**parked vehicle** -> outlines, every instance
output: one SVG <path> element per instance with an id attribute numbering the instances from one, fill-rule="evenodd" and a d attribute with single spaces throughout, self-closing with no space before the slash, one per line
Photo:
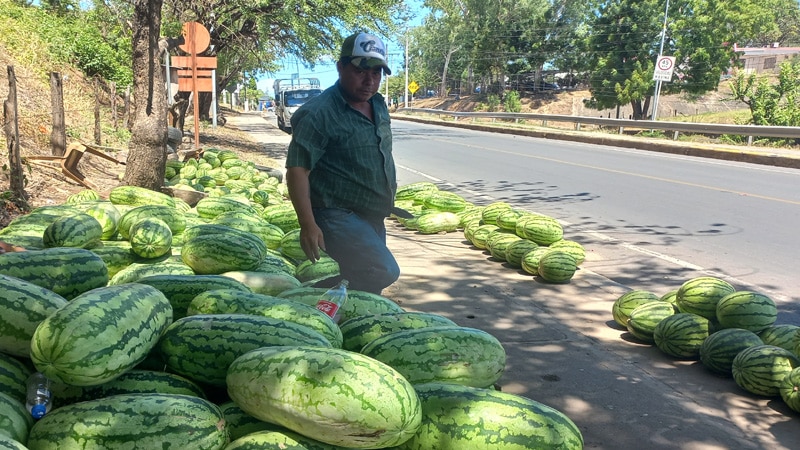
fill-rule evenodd
<path id="1" fill-rule="evenodd" d="M 275 96 L 274 112 L 277 118 L 278 127 L 282 130 L 289 133 L 291 132 L 291 116 L 299 107 L 312 98 L 322 93 L 319 80 L 316 78 L 298 78 L 294 79 L 276 79 L 273 85 Z"/>

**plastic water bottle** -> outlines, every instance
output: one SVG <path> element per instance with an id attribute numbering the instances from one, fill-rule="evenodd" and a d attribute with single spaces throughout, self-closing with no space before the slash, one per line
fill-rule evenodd
<path id="1" fill-rule="evenodd" d="M 317 303 L 316 308 L 323 312 L 334 320 L 334 322 L 338 323 L 340 318 L 338 313 L 339 309 L 343 306 L 347 299 L 347 291 L 348 281 L 343 279 L 337 286 L 327 290 L 321 297 Z"/>
<path id="2" fill-rule="evenodd" d="M 41 373 L 37 372 L 31 375 L 27 381 L 27 386 L 26 407 L 34 419 L 39 419 L 45 415 L 50 409 L 51 405 L 51 399 L 50 380 Z"/>

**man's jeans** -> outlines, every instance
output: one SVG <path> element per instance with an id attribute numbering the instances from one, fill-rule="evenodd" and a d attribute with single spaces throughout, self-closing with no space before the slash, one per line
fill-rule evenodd
<path id="1" fill-rule="evenodd" d="M 349 210 L 337 208 L 314 208 L 313 212 L 317 225 L 323 230 L 326 253 L 338 262 L 340 267 L 341 277 L 348 280 L 350 289 L 380 294 L 383 289 L 399 279 L 400 269 L 394 257 L 386 245 L 386 231 L 383 218 L 367 219 Z"/>

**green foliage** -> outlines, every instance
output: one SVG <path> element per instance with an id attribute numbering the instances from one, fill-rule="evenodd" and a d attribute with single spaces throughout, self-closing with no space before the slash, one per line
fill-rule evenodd
<path id="1" fill-rule="evenodd" d="M 521 112 L 522 105 L 520 99 L 520 94 L 516 91 L 510 91 L 506 93 L 504 101 L 504 108 L 506 112 L 518 113 Z"/>
<path id="2" fill-rule="evenodd" d="M 732 97 L 749 105 L 752 117 L 752 124 L 759 125 L 786 126 L 800 126 L 800 63 L 785 62 L 781 65 L 776 84 L 772 84 L 766 75 L 739 73 L 732 79 L 731 87 Z"/>
<path id="3" fill-rule="evenodd" d="M 488 112 L 496 112 L 500 104 L 500 97 L 495 94 L 489 94 L 487 98 L 487 102 L 486 103 Z"/>

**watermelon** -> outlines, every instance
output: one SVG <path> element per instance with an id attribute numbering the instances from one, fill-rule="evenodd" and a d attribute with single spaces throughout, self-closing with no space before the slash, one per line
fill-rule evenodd
<path id="1" fill-rule="evenodd" d="M 61 383 L 51 383 L 51 389 L 54 405 L 60 407 L 68 404 L 97 399 L 113 395 L 143 393 L 154 393 L 187 395 L 205 398 L 205 393 L 197 384 L 179 375 L 158 371 L 133 369 L 108 382 L 98 385 L 85 387 L 73 386 Z"/>
<path id="2" fill-rule="evenodd" d="M 103 234 L 103 226 L 92 216 L 85 213 L 80 213 L 62 217 L 52 222 L 45 230 L 42 237 L 45 248 L 62 247 L 90 248 L 98 244 Z"/>
<path id="3" fill-rule="evenodd" d="M 229 432 L 231 442 L 249 434 L 264 431 L 276 431 L 287 430 L 283 427 L 262 421 L 248 414 L 232 401 L 226 401 L 219 405 L 224 416 L 227 428 Z"/>
<path id="4" fill-rule="evenodd" d="M 172 207 L 161 205 L 145 205 L 130 209 L 121 216 L 118 227 L 118 231 L 121 237 L 127 240 L 130 238 L 130 230 L 132 226 L 141 220 L 147 218 L 155 218 L 163 220 L 173 234 L 181 234 L 186 228 L 186 220 L 184 214 Z"/>
<path id="5" fill-rule="evenodd" d="M 509 245 L 521 239 L 515 233 L 505 230 L 501 230 L 503 231 L 491 233 L 487 239 L 486 244 L 486 248 L 494 259 L 502 262 L 506 262 L 506 252 Z"/>
<path id="6" fill-rule="evenodd" d="M 95 218 L 101 225 L 102 231 L 101 240 L 107 240 L 113 238 L 117 233 L 118 229 L 118 225 L 122 215 L 120 211 L 111 202 L 97 202 L 85 209 L 85 213 Z"/>
<path id="7" fill-rule="evenodd" d="M 549 247 L 545 246 L 540 246 L 522 255 L 520 262 L 521 269 L 527 273 L 533 275 L 538 275 L 539 263 L 542 257 L 550 251 Z"/>
<path id="8" fill-rule="evenodd" d="M 108 284 L 109 280 L 107 267 L 101 258 L 89 250 L 69 247 L 60 247 L 33 251 L 11 252 L 0 254 L 0 274 L 19 278 L 54 292 L 69 300 L 82 293 Z"/>
<path id="9" fill-rule="evenodd" d="M 517 268 L 521 268 L 522 264 L 522 257 L 527 253 L 539 247 L 535 242 L 520 237 L 517 241 L 510 242 L 506 248 L 505 251 L 506 260 L 510 266 Z M 537 264 L 537 271 L 538 269 L 538 262 Z"/>
<path id="10" fill-rule="evenodd" d="M 20 442 L 6 435 L 0 434 L 0 448 L 7 450 L 30 450 Z"/>
<path id="11" fill-rule="evenodd" d="M 47 289 L 21 279 L 0 274 L 0 290 L 2 294 L 0 304 L 0 352 L 10 355 L 28 358 L 30 354 L 31 339 L 39 323 L 67 303 L 66 299 Z"/>
<path id="12" fill-rule="evenodd" d="M 348 289 L 348 298 L 344 305 L 340 308 L 341 320 L 343 322 L 352 318 L 372 314 L 395 313 L 404 312 L 403 308 L 389 298 L 376 294 L 353 289 Z M 315 307 L 320 297 L 328 290 L 324 288 L 303 287 L 289 289 L 280 293 L 276 296 L 310 305 Z"/>
<path id="13" fill-rule="evenodd" d="M 296 288 L 300 288 L 302 284 L 297 278 L 283 271 L 262 272 L 254 270 L 252 271 L 230 271 L 220 274 L 223 276 L 228 277 L 241 283 L 249 288 L 256 293 L 265 295 L 276 296 L 285 291 Z"/>
<path id="14" fill-rule="evenodd" d="M 31 369 L 20 360 L 4 353 L 0 352 L 0 393 L 3 393 L 21 402 L 25 402 L 27 386 L 27 379 L 31 373 Z"/>
<path id="15" fill-rule="evenodd" d="M 33 426 L 33 419 L 27 410 L 25 404 L 14 398 L 6 394 L 0 393 L 0 435 L 6 435 L 21 443 L 26 442 L 30 428 Z"/>
<path id="16" fill-rule="evenodd" d="M 757 333 L 774 324 L 777 319 L 777 307 L 773 300 L 767 296 L 759 293 L 747 291 L 737 291 L 724 296 L 718 302 L 716 306 L 716 318 L 722 328 L 740 328 L 749 330 Z"/>
<path id="17" fill-rule="evenodd" d="M 779 386 L 779 392 L 782 399 L 787 405 L 791 409 L 796 412 L 800 412 L 800 367 L 793 369 L 785 375 Z"/>
<path id="18" fill-rule="evenodd" d="M 524 211 L 518 209 L 512 208 L 501 212 L 496 216 L 495 222 L 497 226 L 505 230 L 510 231 L 515 234 L 516 231 L 516 225 L 519 218 L 526 215 L 531 214 Z"/>
<path id="19" fill-rule="evenodd" d="M 147 449 L 167 449 L 218 450 L 224 447 L 229 439 L 223 416 L 218 406 L 202 398 L 178 394 L 142 393 L 136 394 L 121 394 L 64 406 L 50 411 L 31 428 L 27 446 L 32 450 L 61 450 L 71 448 L 88 448 L 113 450 L 134 448 Z"/>
<path id="20" fill-rule="evenodd" d="M 237 358 L 228 369 L 227 384 L 229 396 L 246 412 L 259 419 L 280 425 L 311 438 L 328 444 L 354 448 L 383 448 L 399 445 L 411 438 L 418 430 L 422 416 L 419 399 L 412 385 L 398 372 L 385 364 L 360 354 L 339 349 L 300 346 L 263 348 L 251 351 Z"/>
<path id="21" fill-rule="evenodd" d="M 501 214 L 507 211 L 512 209 L 512 206 L 506 202 L 499 201 L 491 203 L 483 208 L 481 217 L 483 222 L 486 224 L 493 225 L 497 226 L 497 217 Z"/>
<path id="22" fill-rule="evenodd" d="M 707 369 L 716 374 L 729 377 L 732 377 L 732 364 L 735 357 L 743 350 L 747 348 L 763 344 L 762 340 L 754 333 L 748 330 L 732 328 L 728 328 L 716 332 L 708 336 L 703 342 L 699 350 L 700 361 Z"/>
<path id="23" fill-rule="evenodd" d="M 339 265 L 334 259 L 326 255 L 320 255 L 320 259 L 316 261 L 308 260 L 308 259 L 302 262 L 296 267 L 295 276 L 299 281 L 303 283 L 316 280 L 322 280 L 336 276 L 340 274 Z"/>
<path id="24" fill-rule="evenodd" d="M 206 219 L 213 219 L 225 212 L 234 211 L 244 212 L 257 217 L 258 213 L 251 205 L 243 201 L 240 201 L 230 197 L 207 197 L 199 201 L 195 207 L 200 217 Z"/>
<path id="25" fill-rule="evenodd" d="M 130 245 L 127 241 L 120 241 L 129 245 L 125 246 L 106 245 L 106 243 L 92 248 L 91 251 L 102 259 L 106 266 L 108 274 L 111 278 L 122 270 L 134 263 L 141 260 L 139 256 L 132 252 Z"/>
<path id="26" fill-rule="evenodd" d="M 460 219 L 455 213 L 446 211 L 441 211 L 420 216 L 416 222 L 416 229 L 423 234 L 431 234 L 444 233 L 456 231 L 460 223 Z"/>
<path id="27" fill-rule="evenodd" d="M 424 199 L 423 204 L 426 208 L 438 211 L 454 213 L 464 210 L 469 203 L 461 196 L 453 192 L 447 191 L 437 190 L 432 192 Z"/>
<path id="28" fill-rule="evenodd" d="M 586 253 L 585 249 L 582 244 L 572 240 L 561 239 L 549 245 L 549 248 L 558 250 L 563 251 L 569 254 L 575 258 L 577 265 L 580 265 L 585 259 Z"/>
<path id="29" fill-rule="evenodd" d="M 172 232 L 166 222 L 156 217 L 142 218 L 130 227 L 129 234 L 129 238 L 132 252 L 141 257 L 148 259 L 157 258 L 170 252 L 172 244 Z"/>
<path id="30" fill-rule="evenodd" d="M 278 249 L 285 232 L 276 225 L 272 224 L 257 216 L 248 215 L 239 211 L 231 213 L 224 213 L 213 219 L 212 223 L 226 226 L 243 231 L 251 233 L 259 237 L 269 249 Z"/>
<path id="31" fill-rule="evenodd" d="M 627 322 L 631 313 L 634 309 L 642 304 L 659 300 L 659 297 L 655 293 L 645 290 L 633 290 L 625 293 L 616 299 L 612 307 L 612 315 L 615 322 L 623 328 L 627 328 Z"/>
<path id="32" fill-rule="evenodd" d="M 320 333 L 335 347 L 342 347 L 343 335 L 339 327 L 324 313 L 319 311 L 316 307 L 281 298 L 238 290 L 217 289 L 201 293 L 191 300 L 187 311 L 187 315 L 208 314 L 248 314 L 261 316 L 293 322 L 310 328 Z"/>
<path id="33" fill-rule="evenodd" d="M 792 353 L 779 347 L 768 345 L 758 345 L 742 350 L 734 359 L 732 365 L 732 374 L 736 384 L 748 392 L 758 395 L 770 397 L 779 396 L 781 384 L 785 376 L 796 367 L 800 366 L 800 359 Z"/>
<path id="34" fill-rule="evenodd" d="M 100 199 L 100 195 L 95 191 L 91 189 L 85 189 L 70 195 L 66 199 L 65 204 L 72 205 L 87 202 L 95 201 Z"/>
<path id="35" fill-rule="evenodd" d="M 531 240 L 542 246 L 547 246 L 558 241 L 563 239 L 563 227 L 556 219 L 549 216 L 541 215 L 532 215 L 524 217 L 524 220 L 518 220 L 517 225 L 517 234 L 521 237 Z"/>
<path id="36" fill-rule="evenodd" d="M 551 249 L 539 259 L 537 272 L 541 278 L 548 282 L 555 283 L 566 283 L 570 281 L 574 275 L 577 269 L 577 264 L 575 258 L 570 254 L 563 251 Z"/>
<path id="37" fill-rule="evenodd" d="M 168 299 L 173 308 L 173 320 L 186 316 L 190 304 L 195 297 L 208 291 L 223 290 L 251 292 L 247 286 L 231 278 L 220 275 L 156 275 L 148 276 L 138 279 L 137 283 L 149 285 L 156 288 Z"/>
<path id="38" fill-rule="evenodd" d="M 656 327 L 662 320 L 676 313 L 675 306 L 667 302 L 655 301 L 642 304 L 631 311 L 627 323 L 627 328 L 630 334 L 642 342 L 652 344 L 654 340 L 653 334 Z"/>
<path id="39" fill-rule="evenodd" d="M 395 196 L 395 200 L 411 200 L 417 193 L 425 191 L 438 191 L 438 186 L 432 182 L 422 181 L 408 184 L 398 187 Z"/>
<path id="40" fill-rule="evenodd" d="M 492 386 L 500 377 L 505 369 L 506 353 L 499 341 L 487 332 L 473 328 L 453 326 L 433 326 L 415 329 L 398 331 L 378 337 L 363 347 L 360 353 L 382 362 L 394 368 L 413 384 L 432 382 L 446 382 L 478 387 Z"/>
<path id="41" fill-rule="evenodd" d="M 360 351 L 365 345 L 386 334 L 398 331 L 436 326 L 457 326 L 452 320 L 437 314 L 418 312 L 402 312 L 398 313 L 372 314 L 352 318 L 339 324 L 343 339 L 342 348 L 352 351 Z"/>
<path id="42" fill-rule="evenodd" d="M 459 449 L 482 450 L 496 450 L 500 449 L 519 450 L 582 450 L 584 443 L 579 427 L 563 413 L 551 407 L 522 396 L 490 390 L 444 383 L 415 384 L 422 406 L 422 422 L 418 432 L 402 445 L 398 446 L 397 450 Z"/>
<path id="43" fill-rule="evenodd" d="M 778 324 L 774 325 L 771 325 L 757 333 L 763 342 L 764 344 L 777 346 L 793 352 L 795 351 L 795 345 L 800 342 L 800 326 L 789 324 Z"/>
<path id="44" fill-rule="evenodd" d="M 692 359 L 699 357 L 700 348 L 705 340 L 713 332 L 711 323 L 704 317 L 689 313 L 678 313 L 662 319 L 653 331 L 653 337 L 656 347 L 666 354 L 675 358 Z"/>
<path id="45" fill-rule="evenodd" d="M 482 250 L 487 248 L 487 241 L 490 234 L 494 231 L 499 230 L 498 226 L 491 224 L 486 224 L 480 226 L 475 229 L 472 235 L 471 243 L 477 248 Z"/>
<path id="46" fill-rule="evenodd" d="M 677 295 L 678 289 L 673 289 L 662 295 L 659 299 L 659 300 L 664 301 L 671 303 L 676 304 L 677 300 Z"/>
<path id="47" fill-rule="evenodd" d="M 109 201 L 116 205 L 127 205 L 131 206 L 154 205 L 152 204 L 169 206 L 174 208 L 175 203 L 173 198 L 163 193 L 135 186 L 119 186 L 112 189 L 109 194 Z"/>
<path id="48" fill-rule="evenodd" d="M 253 239 L 243 239 L 241 234 L 231 233 L 200 235 L 185 241 L 180 252 L 183 262 L 199 274 L 218 274 L 231 271 L 245 271 L 257 268 L 265 256 L 265 247 L 260 239 L 261 245 L 253 241 L 258 238 L 253 235 Z"/>
<path id="49" fill-rule="evenodd" d="M 294 432 L 286 430 L 265 430 L 252 433 L 232 441 L 229 445 L 225 447 L 225 450 L 260 450 L 273 448 L 283 450 L 334 450 L 341 449 L 341 447 L 324 444 Z"/>
<path id="50" fill-rule="evenodd" d="M 290 202 L 288 202 L 266 207 L 260 216 L 268 222 L 281 228 L 285 233 L 300 228 L 299 222 L 295 210 Z"/>
<path id="51" fill-rule="evenodd" d="M 713 321 L 717 321 L 716 312 L 717 304 L 721 298 L 735 291 L 735 288 L 729 283 L 719 278 L 707 276 L 694 278 L 683 283 L 676 294 L 676 304 L 681 312 L 693 313 L 704 317 Z"/>
<path id="52" fill-rule="evenodd" d="M 322 348 L 331 347 L 331 343 L 318 332 L 310 328 L 293 322 L 269 317 L 246 314 L 210 314 L 183 317 L 170 325 L 158 343 L 157 350 L 170 370 L 194 381 L 215 386 L 224 386 L 228 366 L 238 357 L 251 350 L 271 346 L 313 346 Z"/>
<path id="53" fill-rule="evenodd" d="M 163 260 L 156 260 L 149 262 L 133 263 L 116 273 L 109 281 L 110 286 L 136 282 L 141 279 L 147 277 L 161 275 L 194 275 L 194 270 L 190 267 L 181 261 L 175 261 L 175 257 L 171 257 Z"/>
<path id="54" fill-rule="evenodd" d="M 172 320 L 172 308 L 167 299 L 155 288 L 139 284 L 126 284 L 94 289 L 75 298 L 42 321 L 35 331 L 32 340 L 30 357 L 36 369 L 52 380 L 78 386 L 89 386 L 101 384 L 114 379 L 133 367 L 144 359 Z"/>

